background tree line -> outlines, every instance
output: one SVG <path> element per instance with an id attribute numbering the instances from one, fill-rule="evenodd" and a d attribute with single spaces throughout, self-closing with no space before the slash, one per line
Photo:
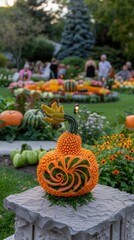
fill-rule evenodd
<path id="1" fill-rule="evenodd" d="M 71 29 L 69 24 L 67 27 L 68 15 L 70 14 L 65 15 L 63 9 L 67 8 L 69 12 L 71 2 L 75 2 L 76 1 L 62 0 L 53 0 L 53 2 L 58 4 L 59 7 L 57 11 L 52 10 L 46 10 L 47 4 L 49 0 L 39 0 L 41 1 L 33 0 L 17 0 L 15 5 L 12 7 L 4 8 L 0 7 L 0 47 L 0 51 L 8 51 L 12 53 L 16 62 L 16 66 L 19 68 L 24 59 L 32 60 L 39 60 L 39 56 L 41 60 L 49 61 L 53 55 L 54 49 L 52 44 L 47 42 L 49 39 L 54 41 L 63 43 L 68 41 L 67 38 L 66 29 Z M 133 17 L 134 15 L 133 0 L 126 0 L 122 4 L 122 0 L 77 0 L 78 5 L 81 6 L 81 15 L 86 3 L 89 20 L 89 30 L 94 34 L 89 37 L 95 40 L 89 55 L 98 60 L 101 53 L 107 53 L 115 64 L 120 65 L 126 60 L 134 61 L 134 38 Z M 81 22 L 77 27 L 81 33 Z M 74 22 L 70 21 L 70 25 Z M 88 54 L 84 56 L 88 58 Z M 77 39 L 79 39 L 78 34 L 77 35 Z M 81 57 L 83 57 L 81 52 Z"/>

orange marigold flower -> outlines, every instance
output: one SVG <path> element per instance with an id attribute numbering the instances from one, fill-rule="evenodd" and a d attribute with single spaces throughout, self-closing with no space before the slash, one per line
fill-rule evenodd
<path id="1" fill-rule="evenodd" d="M 116 169 L 111 172 L 116 175 L 117 175 L 121 172 L 117 169 Z"/>
<path id="2" fill-rule="evenodd" d="M 104 159 L 102 160 L 101 160 L 100 164 L 102 165 L 106 163 L 106 160 Z"/>

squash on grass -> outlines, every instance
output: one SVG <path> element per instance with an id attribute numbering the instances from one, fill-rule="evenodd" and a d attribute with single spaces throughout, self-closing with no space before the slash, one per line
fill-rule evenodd
<path id="1" fill-rule="evenodd" d="M 82 148 L 82 141 L 80 135 L 76 132 L 78 132 L 78 127 L 76 119 L 72 116 L 65 114 L 62 106 L 58 107 L 56 101 L 49 107 L 46 105 L 42 105 L 42 109 L 43 109 L 46 115 L 45 120 L 49 123 L 54 124 L 58 124 L 67 120 L 69 124 L 69 130 L 63 133 L 58 139 L 56 149 L 48 152 L 41 158 L 39 164 L 37 168 L 37 174 L 39 183 L 43 187 L 45 191 L 52 195 L 59 196 L 68 197 L 84 195 L 92 190 L 96 185 L 98 181 L 98 165 L 95 157 L 93 153 L 89 150 Z"/>

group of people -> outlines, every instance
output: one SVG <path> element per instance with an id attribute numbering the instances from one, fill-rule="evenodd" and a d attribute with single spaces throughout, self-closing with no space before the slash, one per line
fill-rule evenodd
<path id="1" fill-rule="evenodd" d="M 86 78 L 96 79 L 96 78 L 100 81 L 102 81 L 103 85 L 105 85 L 108 78 L 110 77 L 114 77 L 121 81 L 125 81 L 131 78 L 134 78 L 134 69 L 133 71 L 131 62 L 126 62 L 123 66 L 121 70 L 119 72 L 115 73 L 113 68 L 111 64 L 107 59 L 107 56 L 103 54 L 104 55 L 101 55 L 99 63 L 98 64 L 98 68 L 96 62 L 91 58 L 88 59 L 85 64 L 85 70 L 84 68 Z M 66 71 L 66 66 L 58 61 L 58 60 L 54 58 L 50 61 L 52 62 L 46 62 L 44 65 L 41 61 L 37 61 L 35 65 L 33 63 L 29 64 L 28 62 L 25 63 L 24 68 L 20 70 L 19 75 L 19 79 L 22 80 L 29 80 L 31 79 L 31 75 L 38 75 L 38 74 L 47 79 L 51 79 L 64 78 Z"/>
<path id="2" fill-rule="evenodd" d="M 30 63 L 26 62 L 23 68 L 23 69 L 20 70 L 19 75 L 19 79 L 22 80 L 29 80 L 31 79 L 31 75 L 43 75 L 41 76 L 47 79 L 56 79 L 62 76 L 63 77 L 64 77 L 66 70 L 66 68 L 64 64 L 60 64 L 57 59 L 54 58 L 50 61 L 52 62 L 46 62 L 44 65 L 42 61 L 37 61 L 35 65 L 33 63 L 29 64 Z"/>
<path id="3" fill-rule="evenodd" d="M 105 83 L 108 77 L 113 77 L 118 78 L 118 76 L 121 81 L 124 81 L 131 78 L 132 77 L 134 77 L 134 70 L 132 68 L 132 64 L 131 62 L 127 62 L 123 65 L 122 70 L 121 70 L 115 74 L 114 71 L 114 70 L 111 64 L 107 59 L 107 56 L 103 54 L 104 55 L 101 55 L 99 64 L 98 65 L 98 69 L 96 63 L 91 57 L 85 64 L 85 74 L 86 78 L 96 78 L 97 75 L 98 79 L 98 80 L 102 81 L 105 85 Z"/>

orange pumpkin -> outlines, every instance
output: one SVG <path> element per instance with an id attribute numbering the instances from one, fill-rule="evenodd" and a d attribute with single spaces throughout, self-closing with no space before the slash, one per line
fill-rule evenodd
<path id="1" fill-rule="evenodd" d="M 0 120 L 4 121 L 2 122 L 4 123 L 0 124 L 0 127 L 11 126 L 19 126 L 21 123 L 23 119 L 23 114 L 21 112 L 14 110 L 5 110 L 7 111 L 2 111 L 4 112 L 0 113 Z"/>
<path id="2" fill-rule="evenodd" d="M 126 117 L 125 123 L 126 127 L 130 129 L 134 129 L 134 115 L 130 115 Z"/>
<path id="3" fill-rule="evenodd" d="M 42 106 L 43 109 L 47 116 L 45 119 L 50 123 L 54 124 L 58 124 L 66 120 L 69 122 L 69 131 L 62 134 L 58 139 L 56 149 L 48 152 L 41 158 L 39 164 L 37 168 L 37 172 L 38 180 L 40 184 L 44 189 L 47 193 L 57 196 L 61 196 L 66 197 L 83 195 L 91 191 L 96 185 L 98 181 L 98 165 L 95 157 L 93 153 L 89 150 L 82 148 L 82 141 L 80 135 L 77 134 L 78 127 L 75 118 L 66 114 L 64 114 L 62 106 L 58 107 L 56 103 L 53 103 L 51 108 L 45 105 Z"/>

